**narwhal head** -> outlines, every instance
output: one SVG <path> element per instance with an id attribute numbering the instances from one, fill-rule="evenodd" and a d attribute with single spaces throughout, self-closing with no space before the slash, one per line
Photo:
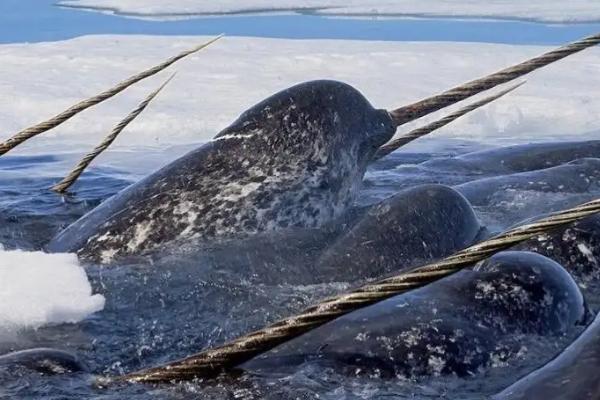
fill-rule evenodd
<path id="1" fill-rule="evenodd" d="M 328 162 L 337 162 L 339 157 L 352 157 L 357 165 L 366 165 L 376 150 L 393 136 L 396 128 L 388 111 L 374 109 L 365 97 L 357 90 L 351 86 L 342 82 L 326 80 L 318 80 L 298 84 L 269 97 L 242 114 L 232 125 L 214 138 L 218 140 L 237 138 L 253 138 L 252 143 L 258 148 L 257 157 L 262 158 L 291 160 L 298 158 L 319 163 Z"/>
<path id="2" fill-rule="evenodd" d="M 202 164 L 225 166 L 227 171 L 237 171 L 228 175 L 225 184 L 228 188 L 233 179 L 236 183 L 233 197 L 227 189 L 225 198 L 243 199 L 245 209 L 257 209 L 252 218 L 269 222 L 268 227 L 260 223 L 251 223 L 249 231 L 270 230 L 283 226 L 315 227 L 342 214 L 354 201 L 362 182 L 367 166 L 380 155 L 382 146 L 390 141 L 399 126 L 469 96 L 462 92 L 453 96 L 442 95 L 391 111 L 375 109 L 360 92 L 348 84 L 326 79 L 299 84 L 275 94 L 246 111 L 230 126 L 216 136 L 211 143 L 212 152 L 218 160 Z M 512 88 L 498 95 L 478 102 L 470 108 L 481 106 L 509 92 Z"/>
<path id="3" fill-rule="evenodd" d="M 223 151 L 227 158 L 238 160 L 239 166 L 253 175 L 264 186 L 267 181 L 277 184 L 268 191 L 281 193 L 280 197 L 290 199 L 288 204 L 314 204 L 314 212 L 319 214 L 313 225 L 338 215 L 350 205 L 362 181 L 365 170 L 378 148 L 392 137 L 396 129 L 392 119 L 387 111 L 375 109 L 360 92 L 351 86 L 337 81 L 320 80 L 302 83 L 275 94 L 244 113 L 228 128 L 215 137 L 212 143 Z"/>

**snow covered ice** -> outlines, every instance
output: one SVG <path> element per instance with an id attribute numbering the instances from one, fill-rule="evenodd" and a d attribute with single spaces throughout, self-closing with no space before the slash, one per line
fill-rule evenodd
<path id="1" fill-rule="evenodd" d="M 162 0 L 62 0 L 60 4 L 69 6 L 84 7 L 140 17 L 185 17 L 185 14 L 211 14 L 287 11 L 291 10 L 304 11 L 309 10 L 319 14 L 330 15 L 423 16 L 428 17 L 471 17 L 520 19 L 550 22 L 572 22 L 595 21 L 600 20 L 600 8 L 597 0 L 571 0 L 567 3 L 559 0 L 490 0 L 486 1 L 470 0 L 304 0 L 300 1 L 286 0 L 221 0 L 217 1 L 207 0 L 182 0 L 166 2 Z"/>
<path id="2" fill-rule="evenodd" d="M 550 47 L 467 43 L 430 43 L 317 40 L 288 40 L 226 37 L 208 48 L 178 63 L 162 74 L 140 83 L 106 102 L 77 116 L 63 125 L 20 146 L 19 153 L 43 152 L 88 151 L 106 135 L 112 127 L 175 70 L 179 73 L 140 117 L 126 129 L 114 144 L 114 149 L 182 146 L 180 153 L 190 148 L 189 144 L 207 141 L 237 118 L 241 112 L 277 91 L 302 81 L 314 79 L 334 79 L 344 81 L 356 87 L 378 108 L 391 108 L 401 106 L 547 51 Z M 0 46 L 0 61 L 3 66 L 4 78 L 0 84 L 0 124 L 7 135 L 52 116 L 78 101 L 110 87 L 116 83 L 183 50 L 188 49 L 208 39 L 204 37 L 88 36 L 66 41 L 34 44 L 13 44 Z M 436 141 L 451 138 L 477 141 L 483 144 L 505 144 L 568 138 L 574 140 L 591 137 L 600 125 L 598 91 L 600 76 L 595 72 L 600 64 L 600 49 L 592 48 L 529 75 L 527 84 L 509 95 L 459 120 L 431 136 Z M 432 120 L 451 111 L 444 110 L 426 119 Z M 106 156 L 101 156 L 97 162 L 103 164 Z"/>

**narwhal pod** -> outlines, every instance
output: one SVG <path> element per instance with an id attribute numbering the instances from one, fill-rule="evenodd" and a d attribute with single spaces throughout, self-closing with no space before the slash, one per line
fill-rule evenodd
<path id="1" fill-rule="evenodd" d="M 534 143 L 521 145 L 509 146 L 470 153 L 455 157 L 428 161 L 420 165 L 430 168 L 438 168 L 444 170 L 455 170 L 475 175 L 490 174 L 502 174 L 524 172 L 555 167 L 580 158 L 596 158 L 600 156 L 600 140 L 591 140 L 587 141 Z"/>
<path id="2" fill-rule="evenodd" d="M 584 300 L 576 284 L 562 266 L 547 258 L 530 252 L 505 252 L 498 254 L 470 270 L 466 270 L 418 290 L 388 300 L 349 314 L 282 345 L 268 353 L 247 363 L 242 367 L 248 370 L 266 372 L 309 362 L 324 363 L 347 373 L 363 372 L 385 377 L 402 376 L 412 378 L 435 375 L 471 376 L 496 364 L 524 357 L 527 351 L 524 342 L 526 336 L 551 335 L 557 339 L 585 318 Z"/>
<path id="3" fill-rule="evenodd" d="M 113 257 L 139 253 L 175 239 L 199 237 L 208 240 L 219 238 L 237 237 L 291 227 L 317 227 L 341 215 L 353 202 L 368 164 L 377 149 L 394 135 L 396 127 L 388 111 L 374 109 L 358 91 L 349 85 L 333 81 L 313 81 L 294 86 L 270 97 L 244 113 L 230 126 L 217 135 L 213 140 L 122 191 L 68 227 L 50 242 L 46 249 L 55 252 L 75 252 L 84 257 L 110 261 Z"/>
<path id="4" fill-rule="evenodd" d="M 236 277 L 265 284 L 305 284 L 329 282 L 350 282 L 375 277 L 448 255 L 472 244 L 485 232 L 469 204 L 462 195 L 450 187 L 432 184 L 402 190 L 392 197 L 370 207 L 351 209 L 341 217 L 317 229 L 289 229 L 282 231 L 254 235 L 246 239 L 212 243 L 208 246 L 191 242 L 162 247 L 156 259 L 179 265 L 188 263 L 208 265 L 220 273 L 226 271 L 232 272 Z"/>
<path id="5" fill-rule="evenodd" d="M 496 400 L 529 400 L 533 399 L 556 400 L 596 400 L 600 398 L 600 381 L 598 377 L 598 371 L 600 367 L 600 316 L 597 316 L 595 321 L 585 330 L 583 334 L 555 359 L 543 367 L 520 380 L 492 398 Z"/>
<path id="6" fill-rule="evenodd" d="M 518 191 L 530 191 L 564 193 L 587 193 L 600 188 L 597 183 L 600 179 L 600 159 L 596 158 L 578 159 L 562 165 L 549 168 L 481 179 L 455 186 L 474 206 L 487 205 L 492 199 L 495 194 L 509 190 Z"/>
<path id="7" fill-rule="evenodd" d="M 401 270 L 432 259 L 449 255 L 474 243 L 483 232 L 482 228 L 468 201 L 457 191 L 447 186 L 432 184 L 406 189 L 370 208 L 352 228 L 326 249 L 318 261 L 317 271 L 323 274 L 325 279 L 338 279 L 378 277 L 387 273 Z"/>
<path id="8" fill-rule="evenodd" d="M 49 375 L 53 375 L 76 372 L 82 372 L 86 371 L 86 367 L 80 362 L 76 356 L 68 352 L 60 350 L 48 348 L 36 348 L 9 353 L 4 355 L 0 355 L 0 368 L 9 368 L 12 370 L 18 367 Z"/>

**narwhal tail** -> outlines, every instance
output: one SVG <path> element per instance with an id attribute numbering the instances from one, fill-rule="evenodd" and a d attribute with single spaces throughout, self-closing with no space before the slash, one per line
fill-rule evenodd
<path id="1" fill-rule="evenodd" d="M 463 100 L 479 93 L 515 79 L 542 67 L 600 43 L 600 33 L 582 39 L 516 65 L 512 66 L 490 75 L 464 84 L 437 95 L 397 109 L 389 112 L 397 127 L 399 126 Z"/>

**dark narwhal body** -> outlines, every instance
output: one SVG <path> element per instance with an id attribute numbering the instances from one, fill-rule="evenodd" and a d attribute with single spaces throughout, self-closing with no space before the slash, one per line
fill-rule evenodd
<path id="1" fill-rule="evenodd" d="M 17 367 L 20 367 L 41 373 L 51 375 L 86 371 L 86 367 L 81 363 L 75 355 L 64 351 L 48 348 L 31 349 L 23 350 L 7 354 L 0 355 L 0 367 L 5 367 L 13 369 Z"/>
<path id="2" fill-rule="evenodd" d="M 325 363 L 343 372 L 354 374 L 358 372 L 392 378 L 398 376 L 412 379 L 426 376 L 445 375 L 471 376 L 493 366 L 496 362 L 509 362 L 523 356 L 524 339 L 538 340 L 540 335 L 560 337 L 585 318 L 585 309 L 582 295 L 574 281 L 560 265 L 545 257 L 530 252 L 503 252 L 478 265 L 474 270 L 466 270 L 417 290 L 382 302 L 346 315 L 286 343 L 244 365 L 244 369 L 267 372 L 306 363 Z"/>
<path id="3" fill-rule="evenodd" d="M 598 369 L 600 365 L 600 315 L 595 320 L 578 339 L 571 344 L 562 354 L 542 368 L 534 372 L 515 383 L 492 399 L 497 400 L 528 400 L 532 399 L 559 400 L 565 399 L 574 400 L 596 400 L 600 398 L 600 381 L 598 377 Z"/>
<path id="4" fill-rule="evenodd" d="M 350 206 L 361 183 L 366 168 L 376 150 L 393 136 L 396 127 L 387 111 L 374 109 L 362 95 L 349 85 L 332 81 L 315 81 L 298 85 L 274 95 L 241 115 L 239 119 L 209 142 L 119 193 L 74 223 L 52 240 L 47 250 L 76 252 L 81 256 L 108 262 L 114 257 L 141 253 L 165 242 L 183 238 L 215 239 L 241 236 L 293 227 L 316 227 L 339 216 Z"/>
<path id="5" fill-rule="evenodd" d="M 159 249 L 160 254 L 151 254 L 157 264 L 164 262 L 181 266 L 186 265 L 196 269 L 198 265 L 209 266 L 211 270 L 222 272 L 227 271 L 238 279 L 269 285 L 287 284 L 292 285 L 320 284 L 326 282 L 357 282 L 400 270 L 441 257 L 447 256 L 476 242 L 487 232 L 481 225 L 474 211 L 464 197 L 454 189 L 443 185 L 431 184 L 406 189 L 375 205 L 365 208 L 353 208 L 341 217 L 316 229 L 288 229 L 284 231 L 259 234 L 240 240 L 230 240 L 203 246 L 194 242 L 188 243 L 173 242 Z"/>
<path id="6" fill-rule="evenodd" d="M 595 311 L 600 307 L 600 215 L 593 215 L 573 224 L 555 230 L 531 239 L 514 247 L 513 249 L 533 251 L 553 259 L 558 262 L 566 268 L 581 288 L 591 309 Z"/>
<path id="7" fill-rule="evenodd" d="M 330 280 L 358 279 L 373 278 L 408 268 L 450 254 L 473 244 L 486 233 L 485 228 L 481 226 L 475 213 L 468 201 L 457 191 L 444 185 L 430 184 L 408 188 L 369 208 L 362 218 L 345 234 L 341 236 L 323 252 L 317 263 L 317 270 Z"/>
<path id="8" fill-rule="evenodd" d="M 600 177 L 600 159 L 594 158 L 585 158 L 572 161 L 562 165 L 549 168 L 513 174 L 480 179 L 455 186 L 455 189 L 462 193 L 474 206 L 487 205 L 500 193 L 508 191 L 517 192 L 529 191 L 563 193 L 588 193 L 598 188 L 597 183 Z"/>
<path id="9" fill-rule="evenodd" d="M 481 175 L 489 173 L 501 173 L 506 174 L 524 172 L 545 169 L 562 165 L 577 159 L 597 157 L 600 152 L 600 140 L 588 140 L 584 141 L 535 143 L 507 146 L 488 150 L 484 150 L 446 159 L 439 159 L 427 161 L 422 164 L 425 168 L 440 168 L 447 170 L 460 171 L 475 175 Z"/>

